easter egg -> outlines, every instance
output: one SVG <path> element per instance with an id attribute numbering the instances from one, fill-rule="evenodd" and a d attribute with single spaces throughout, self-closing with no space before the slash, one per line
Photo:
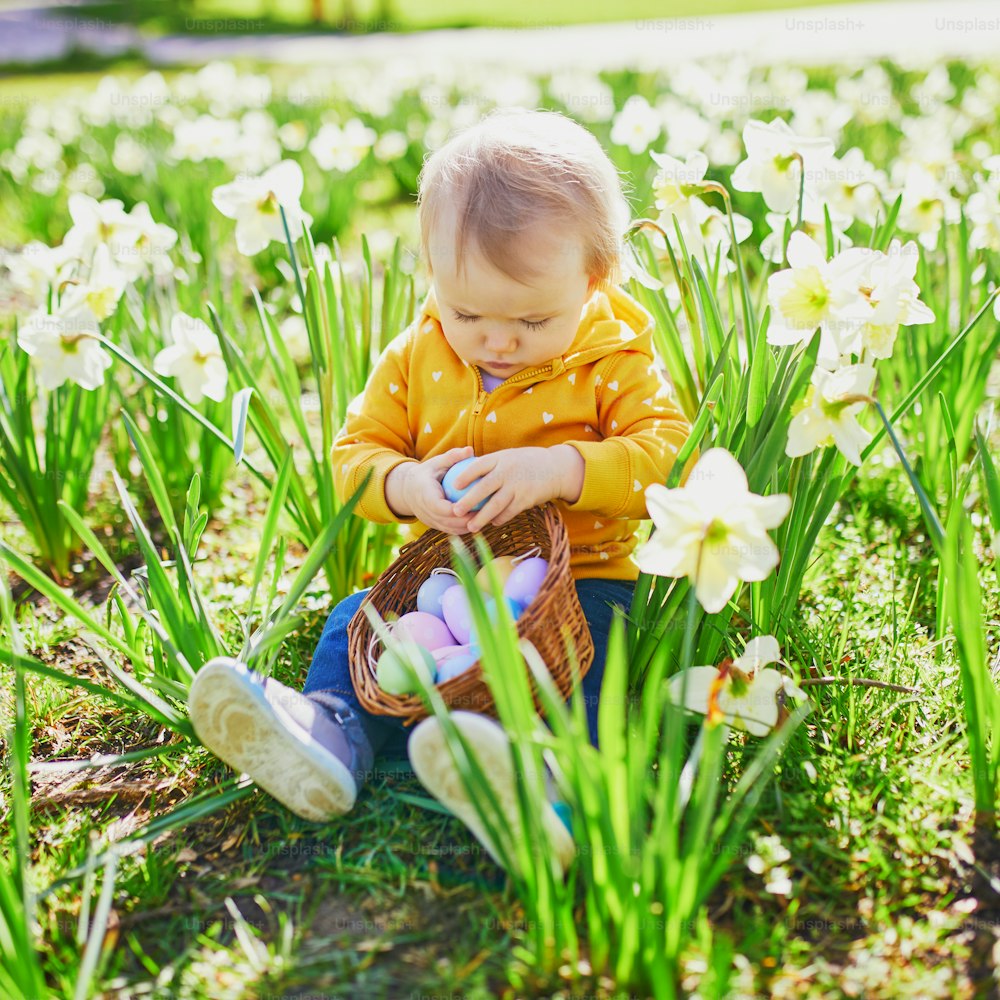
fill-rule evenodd
<path id="1" fill-rule="evenodd" d="M 403 614 L 392 627 L 393 636 L 399 639 L 409 639 L 426 649 L 431 650 L 452 644 L 456 640 L 443 620 L 427 612 L 417 611 Z"/>
<path id="2" fill-rule="evenodd" d="M 379 658 L 376 669 L 376 675 L 379 686 L 388 694 L 399 695 L 416 693 L 419 689 L 416 682 L 410 675 L 406 668 L 406 663 L 411 663 L 413 667 L 430 684 L 435 683 L 436 673 L 436 663 L 430 652 L 422 647 L 411 646 L 406 647 L 402 646 L 385 650 Z M 416 652 L 412 659 L 407 658 L 407 652 Z"/>
<path id="3" fill-rule="evenodd" d="M 548 561 L 539 557 L 532 557 L 521 562 L 515 567 L 508 578 L 504 587 L 504 595 L 516 601 L 524 608 L 528 607 L 534 599 L 544 580 L 548 569 Z"/>
<path id="4" fill-rule="evenodd" d="M 449 573 L 432 573 L 419 588 L 417 595 L 417 611 L 428 613 L 442 619 L 441 598 L 446 590 L 458 584 L 456 577 Z"/>
<path id="5" fill-rule="evenodd" d="M 497 603 L 493 597 L 488 597 L 485 601 L 485 608 L 490 621 L 496 623 L 498 616 Z M 520 604 L 510 598 L 506 598 L 508 608 L 513 619 L 516 623 L 523 610 Z M 470 627 L 469 643 L 478 643 L 475 624 L 473 621 Z"/>
<path id="6" fill-rule="evenodd" d="M 476 456 L 458 462 L 450 467 L 443 478 L 442 487 L 446 498 L 453 503 L 462 498 L 480 479 L 475 480 L 462 489 L 457 489 L 454 484 L 456 479 L 468 465 L 476 461 Z M 491 497 L 487 497 L 471 509 L 475 511 L 480 510 Z"/>
<path id="7" fill-rule="evenodd" d="M 441 604 L 444 621 L 457 643 L 467 643 L 469 639 L 471 616 L 467 595 L 461 586 L 447 589 L 441 597 Z M 447 645 L 451 643 L 442 643 L 438 645 Z"/>
<path id="8" fill-rule="evenodd" d="M 438 684 L 451 679 L 465 672 L 478 662 L 479 656 L 477 652 L 469 652 L 459 653 L 449 657 L 439 665 L 437 679 Z"/>
<path id="9" fill-rule="evenodd" d="M 515 567 L 512 556 L 501 556 L 492 560 L 492 564 L 496 569 L 501 581 L 501 587 L 506 581 Z M 475 579 L 477 586 L 481 589 L 487 592 L 491 591 L 488 566 L 484 565 L 477 573 Z"/>
<path id="10" fill-rule="evenodd" d="M 466 644 L 455 644 L 435 649 L 431 651 L 433 657 L 438 665 L 439 665 L 447 659 L 454 655 L 467 652 L 470 647 Z"/>

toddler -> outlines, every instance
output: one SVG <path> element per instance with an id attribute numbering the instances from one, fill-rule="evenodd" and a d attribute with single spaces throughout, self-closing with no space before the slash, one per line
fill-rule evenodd
<path id="1" fill-rule="evenodd" d="M 547 501 L 555 501 L 569 531 L 572 573 L 596 652 L 582 684 L 591 739 L 597 746 L 597 709 L 613 605 L 629 608 L 639 569 L 632 556 L 640 520 L 648 517 L 643 491 L 652 483 L 663 483 L 690 429 L 653 357 L 651 316 L 619 287 L 622 240 L 630 216 L 617 171 L 592 134 L 558 113 L 510 109 L 492 113 L 451 139 L 426 160 L 418 183 L 421 248 L 431 285 L 416 320 L 382 352 L 362 394 L 352 401 L 331 452 L 340 502 L 355 493 L 368 469 L 375 472 L 355 511 L 376 523 L 402 522 L 412 538 L 429 527 L 451 533 L 475 532 Z M 496 859 L 496 852 L 464 791 L 435 718 L 426 719 L 410 730 L 394 717 L 370 715 L 358 702 L 350 677 L 346 629 L 368 590 L 341 600 L 328 618 L 301 694 L 224 657 L 203 666 L 192 685 L 189 711 L 199 738 L 225 762 L 245 773 L 295 813 L 318 822 L 349 811 L 377 756 L 407 754 L 426 788 L 463 820 Z M 507 737 L 498 722 L 477 713 L 451 713 L 476 752 L 507 814 L 516 822 L 516 795 Z M 567 818 L 549 777 L 545 817 L 564 867 L 574 854 Z M 444 498 L 441 482 L 450 465 L 476 455 L 455 485 L 458 489 L 480 479 L 456 504 Z"/>

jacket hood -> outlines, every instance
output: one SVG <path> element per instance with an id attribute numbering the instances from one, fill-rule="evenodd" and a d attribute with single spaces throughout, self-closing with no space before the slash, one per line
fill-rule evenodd
<path id="1" fill-rule="evenodd" d="M 653 361 L 654 357 L 652 340 L 653 320 L 650 314 L 633 299 L 616 286 L 595 290 L 583 307 L 576 337 L 562 358 L 565 369 L 587 364 L 624 348 L 644 353 Z M 441 323 L 439 309 L 432 287 L 420 308 L 420 314 L 429 316 Z"/>

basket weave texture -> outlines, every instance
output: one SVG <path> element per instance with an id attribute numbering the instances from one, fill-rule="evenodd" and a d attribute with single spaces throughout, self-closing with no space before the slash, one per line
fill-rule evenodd
<path id="1" fill-rule="evenodd" d="M 486 525 L 481 532 L 494 556 L 520 555 L 536 545 L 550 566 L 535 598 L 516 623 L 518 637 L 527 639 L 537 648 L 564 700 L 571 693 L 573 678 L 563 636 L 567 631 L 574 641 L 581 679 L 593 664 L 594 646 L 570 570 L 569 541 L 563 518 L 552 502 L 522 512 L 502 526 Z M 402 547 L 397 560 L 382 573 L 349 623 L 348 632 L 351 677 L 359 702 L 371 714 L 400 717 L 407 727 L 426 717 L 428 713 L 418 694 L 391 695 L 381 689 L 375 676 L 381 641 L 371 642 L 373 630 L 363 608 L 371 603 L 383 619 L 416 610 L 417 592 L 435 567 L 452 567 L 451 539 L 455 536 L 430 528 L 418 538 Z M 478 661 L 466 671 L 436 686 L 444 702 L 452 709 L 460 709 L 497 716 L 495 705 Z M 457 537 L 477 569 L 481 566 L 471 533 Z M 536 684 L 521 656 L 510 668 L 527 672 L 536 709 L 541 709 Z"/>

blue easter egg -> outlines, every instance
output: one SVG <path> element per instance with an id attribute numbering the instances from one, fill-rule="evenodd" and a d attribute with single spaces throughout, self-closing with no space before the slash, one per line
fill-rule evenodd
<path id="1" fill-rule="evenodd" d="M 443 614 L 441 606 L 441 599 L 444 593 L 452 587 L 458 585 L 458 581 L 455 576 L 445 573 L 433 573 L 420 587 L 417 594 L 417 610 L 434 615 L 443 620 Z"/>
<path id="2" fill-rule="evenodd" d="M 493 597 L 487 597 L 484 602 L 486 611 L 490 621 L 495 623 L 498 618 L 497 604 Z M 516 623 L 523 612 L 522 606 L 516 601 L 507 596 L 506 601 L 512 618 Z M 470 617 L 469 636 L 468 643 L 478 643 L 475 624 Z"/>
<path id="3" fill-rule="evenodd" d="M 442 486 L 445 496 L 450 502 L 455 503 L 460 499 L 475 485 L 481 480 L 477 479 L 464 488 L 460 490 L 454 486 L 454 482 L 467 466 L 476 461 L 476 456 L 458 462 L 449 468 L 442 481 Z M 471 509 L 475 511 L 480 510 L 492 496 L 492 494 Z"/>
<path id="4" fill-rule="evenodd" d="M 471 651 L 451 655 L 438 665 L 437 674 L 437 684 L 447 681 L 471 668 L 479 659 L 479 653 Z"/>

